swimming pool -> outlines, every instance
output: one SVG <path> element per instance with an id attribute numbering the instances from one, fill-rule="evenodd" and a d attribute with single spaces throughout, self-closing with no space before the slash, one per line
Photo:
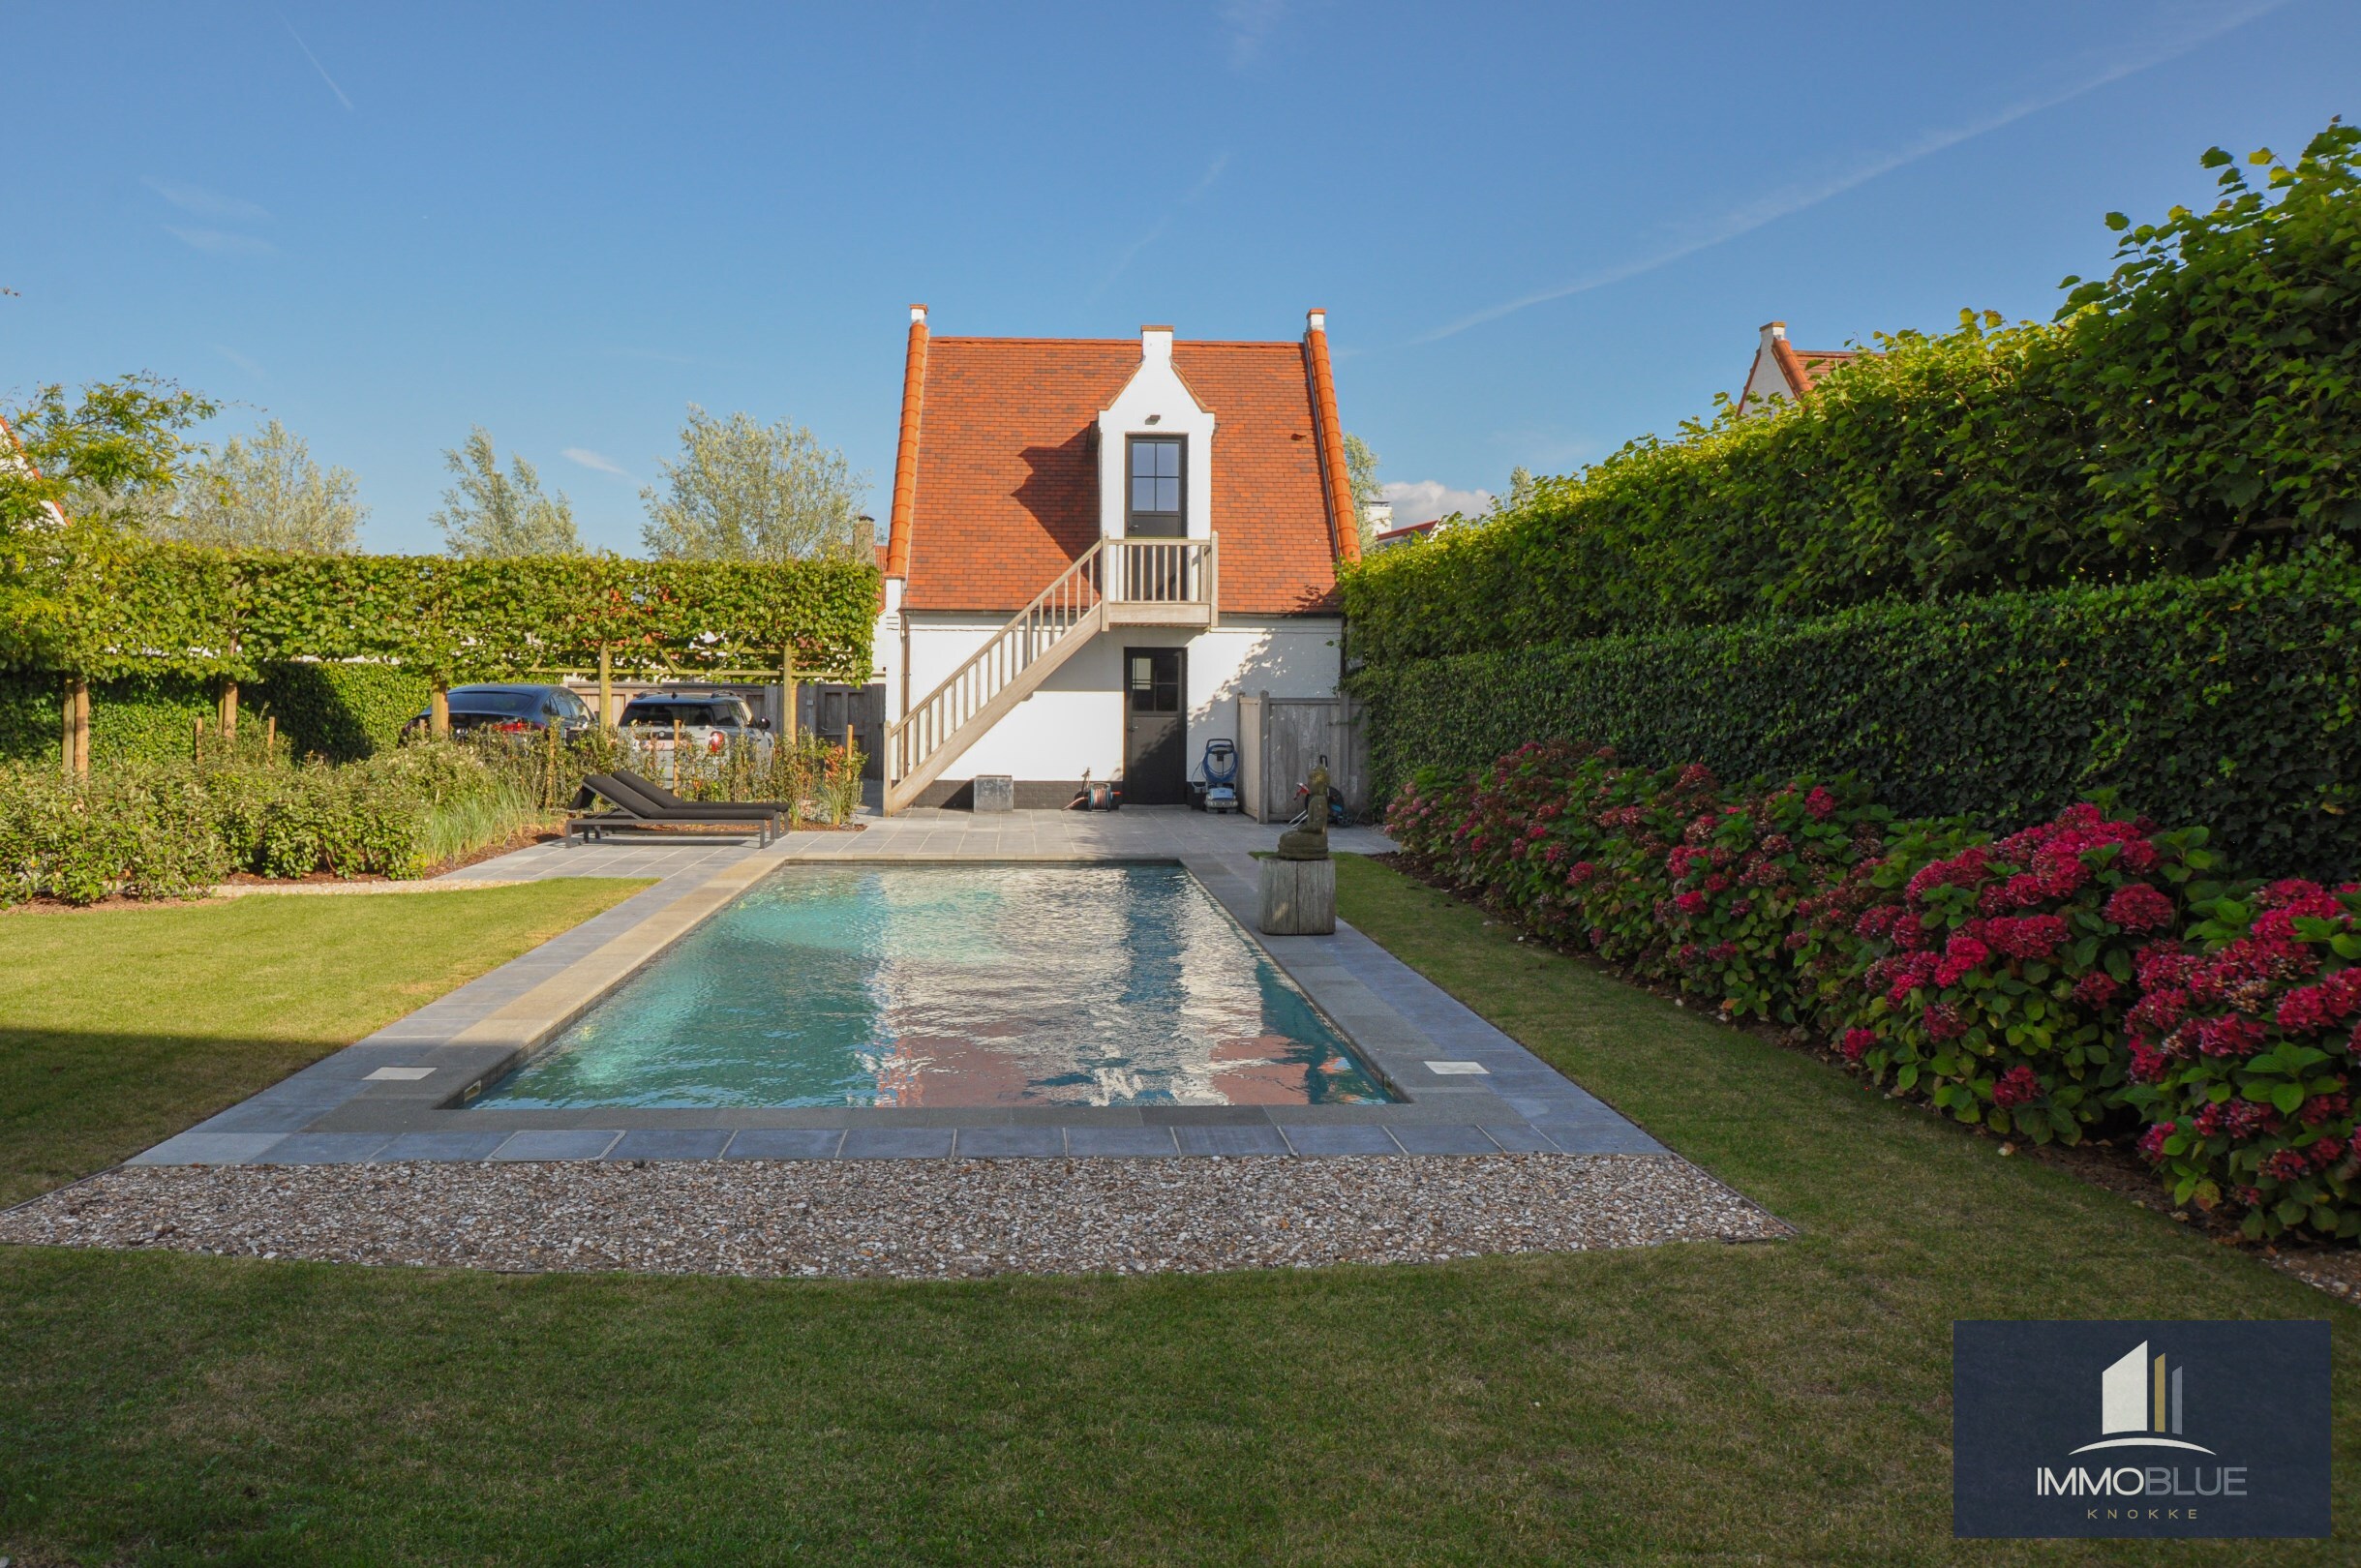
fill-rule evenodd
<path id="1" fill-rule="evenodd" d="M 1174 865 L 791 865 L 766 878 L 594 1006 L 531 1059 L 471 1102 L 479 1108 L 898 1106 L 1383 1103 L 1395 1099 L 1304 994 L 1183 868 Z"/>

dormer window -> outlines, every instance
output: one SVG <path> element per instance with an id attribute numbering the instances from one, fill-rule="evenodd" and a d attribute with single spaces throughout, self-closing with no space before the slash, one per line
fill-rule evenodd
<path id="1" fill-rule="evenodd" d="M 1128 456 L 1129 493 L 1127 498 L 1126 531 L 1130 536 L 1183 537 L 1186 533 L 1185 486 L 1185 440 L 1181 437 L 1130 437 Z"/>

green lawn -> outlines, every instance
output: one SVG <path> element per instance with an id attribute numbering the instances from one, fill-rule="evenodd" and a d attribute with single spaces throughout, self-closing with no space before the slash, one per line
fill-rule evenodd
<path id="1" fill-rule="evenodd" d="M 569 879 L 469 892 L 338 896 L 259 895 L 206 904 L 0 913 L 0 1207 L 136 1153 L 545 941 L 646 886 L 647 882 Z"/>
<path id="2" fill-rule="evenodd" d="M 1792 1243 L 1232 1276 L 897 1284 L 477 1275 L 0 1249 L 0 1553 L 167 1562 L 2338 1562 L 2354 1553 L 2332 1543 L 1952 1543 L 1948 1516 L 1949 1322 L 1960 1316 L 2329 1316 L 2338 1322 L 2339 1521 L 2352 1532 L 2361 1390 L 2348 1309 L 2133 1205 L 1865 1093 L 1822 1066 L 1709 1023 L 1484 925 L 1482 916 L 1363 861 L 1343 862 L 1346 916 L 1706 1165 L 1802 1227 Z"/>

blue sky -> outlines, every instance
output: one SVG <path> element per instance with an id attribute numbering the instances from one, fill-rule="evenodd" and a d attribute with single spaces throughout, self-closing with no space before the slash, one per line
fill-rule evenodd
<path id="1" fill-rule="evenodd" d="M 1250 1 L 1201 6 L 626 6 L 28 5 L 7 6 L 13 156 L 0 249 L 1 403 L 42 384 L 151 369 L 230 402 L 216 439 L 275 415 L 360 478 L 373 550 L 432 550 L 441 454 L 479 423 L 569 494 L 591 544 L 637 548 L 641 486 L 672 447 L 686 404 L 804 423 L 872 475 L 871 511 L 888 509 L 906 303 L 928 301 L 939 333 L 1117 336 L 1168 320 L 1186 337 L 1294 338 L 1309 305 L 1328 308 L 1345 420 L 1381 454 L 1386 480 L 1456 493 L 1501 488 L 1512 464 L 1559 472 L 1705 410 L 1743 377 L 1761 321 L 1779 317 L 1803 347 L 1950 324 L 1962 305 L 2046 317 L 2061 275 L 2102 269 L 2112 248 L 2100 216 L 2206 200 L 2205 146 L 2294 148 L 2333 114 L 2361 112 L 2361 9 L 2336 0 L 1961 5 L 1408 7 Z"/>

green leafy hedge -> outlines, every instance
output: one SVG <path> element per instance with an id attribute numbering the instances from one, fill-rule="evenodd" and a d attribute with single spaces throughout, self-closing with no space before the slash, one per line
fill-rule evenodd
<path id="1" fill-rule="evenodd" d="M 594 664 L 602 648 L 625 673 L 678 674 L 772 664 L 791 648 L 801 668 L 857 681 L 867 674 L 880 582 L 872 564 L 832 559 L 776 563 L 645 561 L 613 557 L 517 559 L 241 554 L 149 541 L 78 527 L 45 545 L 27 571 L 43 587 L 45 611 L 0 623 L 0 669 L 66 674 L 101 682 L 129 677 L 254 679 L 265 665 L 314 660 L 390 663 L 436 681 L 496 678 L 557 666 Z"/>
<path id="2" fill-rule="evenodd" d="M 240 707 L 245 729 L 259 729 L 265 718 L 276 719 L 279 739 L 293 757 L 316 756 L 331 762 L 354 762 L 397 745 L 402 726 L 426 707 L 433 687 L 428 677 L 392 665 L 281 663 L 262 667 L 257 679 L 240 684 Z M 195 678 L 132 676 L 92 686 L 92 755 L 95 768 L 187 760 L 192 755 L 195 722 L 201 718 L 210 732 L 216 723 L 218 683 Z M 56 762 L 61 739 L 61 677 L 43 674 L 0 675 L 0 759 Z"/>
<path id="3" fill-rule="evenodd" d="M 1808 401 L 1772 416 L 1686 426 L 1678 440 L 1640 439 L 1578 477 L 1542 481 L 1531 498 L 1499 518 L 1374 556 L 1342 575 L 1355 655 L 1376 663 L 1778 615 L 1819 614 L 1869 602 L 2193 573 L 2309 538 L 2361 531 L 2361 132 L 2332 124 L 2291 167 L 2271 160 L 2264 191 L 2225 166 L 2218 206 L 2126 229 L 2111 276 L 2075 286 L 2056 323 L 2009 327 L 1971 316 L 1950 336 L 1898 335 L 1821 381 Z"/>
<path id="4" fill-rule="evenodd" d="M 1993 828 L 2041 818 L 2097 790 L 2164 820 L 2204 823 L 2234 860 L 2260 871 L 2343 878 L 2361 862 L 2361 563 L 2340 547 L 2318 546 L 2285 563 L 2245 565 L 2211 577 L 1866 607 L 1821 618 L 1689 629 L 1375 666 L 1351 678 L 1368 706 L 1374 774 L 1383 796 L 1420 768 L 1475 769 L 1531 739 L 1583 736 L 1646 766 L 1699 761 L 1724 776 L 1855 773 L 1891 807 L 1909 816 L 1965 815 Z"/>

